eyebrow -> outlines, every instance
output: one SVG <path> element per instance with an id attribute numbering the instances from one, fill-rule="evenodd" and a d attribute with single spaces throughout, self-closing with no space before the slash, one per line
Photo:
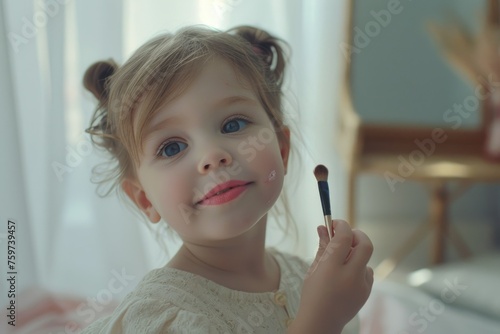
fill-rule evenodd
<path id="1" fill-rule="evenodd" d="M 236 96 L 231 96 L 221 99 L 214 104 L 211 108 L 213 110 L 222 108 L 227 107 L 234 104 L 241 103 L 243 104 L 258 105 L 258 102 L 254 99 L 247 96 L 239 95 L 234 95 Z M 146 140 L 152 136 L 156 132 L 164 128 L 168 125 L 177 121 L 177 117 L 167 117 L 167 118 L 158 123 L 151 127 L 148 127 L 144 138 Z"/>

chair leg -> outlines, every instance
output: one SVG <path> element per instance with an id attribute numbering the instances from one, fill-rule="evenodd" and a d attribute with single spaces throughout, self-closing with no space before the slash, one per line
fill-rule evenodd
<path id="1" fill-rule="evenodd" d="M 432 264 L 438 264 L 444 262 L 445 252 L 445 238 L 448 232 L 448 214 L 447 210 L 448 202 L 448 192 L 445 181 L 439 181 L 435 183 L 431 196 L 431 204 L 430 208 L 431 220 L 434 230 L 434 245 L 431 251 L 431 258 Z"/>
<path id="2" fill-rule="evenodd" d="M 457 230 L 453 225 L 449 225 L 449 229 L 448 238 L 452 242 L 462 258 L 464 259 L 472 256 L 472 252 L 460 234 Z M 449 193 L 448 203 L 450 203 L 454 200 L 458 198 L 464 193 L 468 190 L 473 183 L 469 181 L 463 181 L 459 183 L 459 187 L 452 192 Z"/>
<path id="3" fill-rule="evenodd" d="M 472 255 L 472 253 L 467 245 L 460 235 L 449 223 L 448 214 L 448 210 L 453 197 L 451 192 L 447 189 L 445 181 L 440 181 L 435 184 L 432 192 L 431 213 L 431 218 L 435 228 L 434 245 L 431 258 L 433 264 L 438 264 L 444 262 L 446 250 L 446 236 L 452 242 L 459 252 L 462 258 L 466 258 Z M 461 186 L 459 194 L 463 193 L 468 185 L 466 184 Z M 459 196 L 456 193 L 455 198 Z"/>

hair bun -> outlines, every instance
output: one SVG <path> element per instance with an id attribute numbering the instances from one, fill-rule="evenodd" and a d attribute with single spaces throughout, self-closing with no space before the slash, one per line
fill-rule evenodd
<path id="1" fill-rule="evenodd" d="M 118 67 L 118 65 L 111 59 L 105 61 L 100 61 L 93 64 L 87 69 L 84 75 L 83 84 L 85 88 L 89 91 L 102 103 L 106 101 L 108 97 L 108 79 L 114 74 Z"/>
<path id="2" fill-rule="evenodd" d="M 260 57 L 273 74 L 275 82 L 280 86 L 282 82 L 285 64 L 285 57 L 282 45 L 287 45 L 284 41 L 272 35 L 266 31 L 252 26 L 239 26 L 231 29 L 236 35 L 240 36 L 251 44 L 253 49 Z"/>

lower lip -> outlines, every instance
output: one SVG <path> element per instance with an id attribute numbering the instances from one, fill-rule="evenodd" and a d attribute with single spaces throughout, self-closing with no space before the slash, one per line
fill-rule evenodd
<path id="1" fill-rule="evenodd" d="M 219 195 L 216 195 L 204 200 L 199 203 L 201 205 L 220 205 L 231 201 L 235 199 L 241 195 L 247 188 L 249 184 L 241 186 L 239 186 L 231 189 Z"/>

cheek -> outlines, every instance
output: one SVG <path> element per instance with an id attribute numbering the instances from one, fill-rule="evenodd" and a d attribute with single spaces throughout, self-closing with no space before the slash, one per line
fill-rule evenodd
<path id="1" fill-rule="evenodd" d="M 170 177 L 165 174 L 172 175 L 172 173 L 147 173 L 147 184 L 148 184 L 150 200 L 163 219 L 168 222 L 175 221 L 177 216 L 180 214 L 180 208 L 182 203 L 189 202 L 192 197 L 191 189 L 187 186 L 185 178 L 181 177 L 182 174 L 175 174 L 179 177 Z"/>
<path id="2" fill-rule="evenodd" d="M 267 171 L 265 182 L 270 183 L 276 181 L 278 181 L 284 177 L 284 170 L 285 170 L 282 158 L 280 152 L 280 148 L 277 142 L 272 142 L 266 149 L 262 151 L 262 156 L 260 159 L 263 169 Z"/>
<path id="3" fill-rule="evenodd" d="M 259 169 L 259 178 L 265 189 L 265 194 L 263 194 L 267 205 L 271 202 L 273 204 L 280 194 L 283 186 L 284 178 L 284 166 L 281 157 L 278 144 L 274 143 L 274 145 L 270 145 L 260 152 L 259 152 L 252 169 Z"/>
<path id="4" fill-rule="evenodd" d="M 268 183 L 273 181 L 277 178 L 276 177 L 277 174 L 275 169 L 273 169 L 269 174 L 267 179 L 266 182 Z"/>
<path id="5" fill-rule="evenodd" d="M 269 174 L 268 178 L 265 183 L 267 192 L 266 190 L 265 202 L 268 207 L 272 207 L 280 195 L 283 187 L 284 177 L 284 173 L 279 173 L 279 175 L 277 170 L 272 170 Z"/>

